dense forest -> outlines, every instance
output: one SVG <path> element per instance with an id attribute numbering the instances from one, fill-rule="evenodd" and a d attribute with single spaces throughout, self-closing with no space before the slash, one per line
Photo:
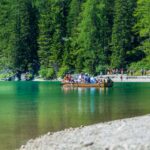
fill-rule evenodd
<path id="1" fill-rule="evenodd" d="M 0 68 L 1 72 L 10 72 L 14 73 L 19 70 L 21 72 L 31 72 L 48 79 L 61 76 L 67 72 L 75 73 L 84 72 L 95 75 L 107 69 L 119 68 L 140 70 L 141 68 L 150 69 L 150 0 L 0 0 Z"/>

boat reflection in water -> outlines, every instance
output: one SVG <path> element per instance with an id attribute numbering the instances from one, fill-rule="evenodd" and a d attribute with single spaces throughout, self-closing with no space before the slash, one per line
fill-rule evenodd
<path id="1" fill-rule="evenodd" d="M 92 87 L 96 88 L 100 88 L 101 86 L 101 88 L 112 87 L 113 86 L 113 82 L 111 80 L 108 82 L 94 83 L 95 84 L 87 83 L 83 83 L 69 82 L 63 82 L 62 83 L 61 82 L 62 86 L 67 87 L 77 87 L 88 88 L 92 88 Z"/>
<path id="2" fill-rule="evenodd" d="M 94 108 L 99 106 L 96 106 L 97 102 L 98 99 L 102 101 L 104 100 L 104 95 L 107 95 L 108 93 L 108 88 L 97 88 L 93 87 L 89 88 L 78 87 L 66 86 L 62 86 L 62 90 L 63 90 L 65 95 L 68 95 L 73 93 L 77 93 L 78 95 L 77 99 L 78 103 L 78 113 L 80 114 L 84 113 L 89 112 L 92 114 L 93 113 L 98 109 L 96 108 Z M 99 112 L 102 113 L 103 113 L 104 110 L 102 105 L 100 106 L 99 107 Z"/>
<path id="3" fill-rule="evenodd" d="M 86 88 L 66 87 L 60 86 L 60 82 L 51 82 L 0 82 L 0 139 L 1 143 L 0 146 L 0 150 L 10 150 L 18 148 L 29 140 L 47 133 L 48 132 L 53 132 L 63 130 L 67 128 L 73 127 L 78 127 L 82 125 L 90 125 L 96 123 L 131 117 L 148 114 L 150 113 L 150 93 L 149 91 L 150 87 L 150 83 L 115 83 L 112 88 Z"/>

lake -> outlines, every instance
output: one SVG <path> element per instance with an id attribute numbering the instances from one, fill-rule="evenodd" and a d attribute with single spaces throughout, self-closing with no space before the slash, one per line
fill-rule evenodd
<path id="1" fill-rule="evenodd" d="M 61 87 L 59 82 L 0 82 L 0 150 L 13 150 L 20 147 L 21 145 L 26 143 L 29 139 L 37 137 L 46 133 L 50 131 L 56 131 L 71 127 L 77 127 L 82 125 L 86 125 L 118 119 L 136 116 L 144 115 L 150 113 L 150 83 L 115 83 L 113 88 L 86 88 L 70 89 L 68 88 L 64 89 Z"/>

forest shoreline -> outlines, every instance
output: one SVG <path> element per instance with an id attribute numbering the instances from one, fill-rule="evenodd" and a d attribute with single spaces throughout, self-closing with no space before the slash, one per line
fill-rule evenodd
<path id="1" fill-rule="evenodd" d="M 132 76 L 122 75 L 124 76 L 120 75 L 114 76 L 112 75 L 108 76 L 110 75 L 105 75 L 100 77 L 105 78 L 110 77 L 111 78 L 113 82 L 150 82 L 150 75 L 144 76 Z M 61 78 L 50 80 L 46 80 L 43 78 L 36 78 L 30 81 L 37 82 L 50 82 L 48 81 L 55 82 L 59 82 L 60 81 L 61 83 L 62 79 Z M 0 78 L 0 81 L 4 81 L 6 80 L 1 80 Z"/>
<path id="2" fill-rule="evenodd" d="M 72 149 L 73 150 L 83 150 L 87 149 L 90 150 L 95 149 L 95 150 L 99 149 L 104 150 L 109 149 L 111 150 L 119 148 L 123 150 L 125 150 L 130 149 L 135 150 L 143 148 L 144 150 L 148 150 L 149 146 L 150 146 L 149 142 L 150 136 L 150 129 L 149 131 L 150 126 L 149 121 L 150 123 L 150 114 L 148 115 L 126 119 L 122 119 L 109 122 L 96 124 L 88 126 L 75 128 L 65 129 L 64 131 L 60 131 L 52 133 L 48 133 L 44 135 L 33 140 L 33 139 L 29 140 L 26 144 L 21 146 L 20 150 L 42 150 L 40 149 L 49 150 L 61 150 L 63 149 L 68 150 Z"/>
<path id="3" fill-rule="evenodd" d="M 6 0 L 1 0 L 0 5 L 0 73 L 15 75 L 14 72 L 19 77 L 21 73 L 25 73 L 30 72 L 29 77 L 33 74 L 38 74 L 43 77 L 50 79 L 56 76 L 62 76 L 67 72 L 84 72 L 92 74 L 98 74 L 110 70 L 114 72 L 130 70 L 130 73 L 140 73 L 150 69 L 150 46 L 149 42 L 150 36 L 149 32 L 150 28 L 149 19 L 149 14 L 148 12 L 150 4 L 150 0 L 128 0 L 124 1 L 112 0 L 97 1 L 85 0 L 44 0 L 46 1 L 38 0 L 22 0 L 18 1 Z"/>

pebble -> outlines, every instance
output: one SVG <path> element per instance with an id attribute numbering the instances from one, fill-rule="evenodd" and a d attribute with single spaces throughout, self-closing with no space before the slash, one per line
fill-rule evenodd
<path id="1" fill-rule="evenodd" d="M 88 143 L 84 143 L 85 148 L 86 147 L 90 146 L 94 144 L 94 142 L 86 142 Z"/>
<path id="2" fill-rule="evenodd" d="M 63 131 L 53 133 L 49 132 L 45 135 L 38 138 L 34 140 L 32 139 L 28 141 L 26 145 L 22 145 L 19 150 L 113 150 L 121 148 L 124 150 L 129 149 L 126 147 L 132 147 L 132 150 L 136 150 L 142 148 L 142 150 L 149 150 L 145 147 L 150 148 L 150 114 L 145 116 L 127 119 L 119 120 L 106 123 L 102 123 L 94 125 L 76 128 L 74 130 L 73 128 L 67 129 Z"/>

